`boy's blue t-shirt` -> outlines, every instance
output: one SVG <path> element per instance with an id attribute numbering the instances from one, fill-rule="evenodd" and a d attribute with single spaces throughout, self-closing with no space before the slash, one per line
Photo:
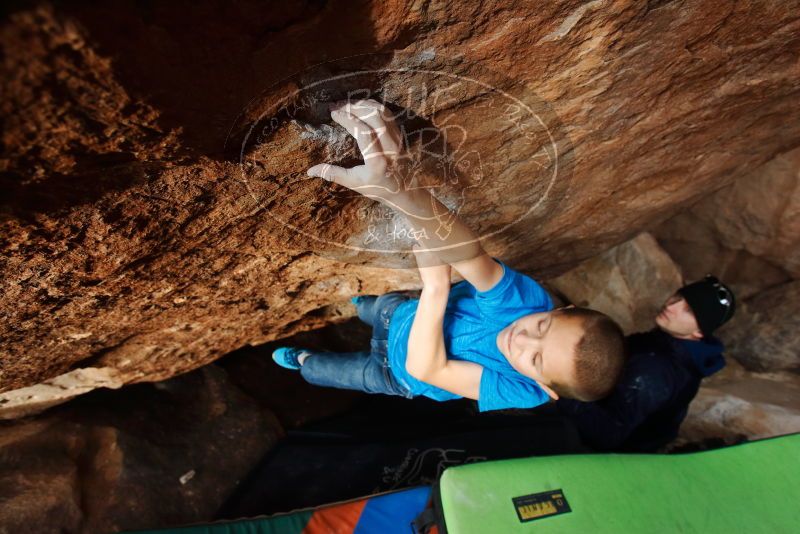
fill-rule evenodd
<path id="1" fill-rule="evenodd" d="M 504 270 L 501 280 L 488 291 L 480 292 L 465 280 L 451 287 L 443 323 L 443 335 L 448 358 L 474 362 L 483 366 L 478 403 L 479 412 L 507 408 L 531 408 L 547 402 L 548 396 L 535 381 L 515 371 L 496 346 L 498 332 L 517 319 L 528 314 L 552 310 L 553 305 L 549 294 L 533 279 L 514 270 L 495 258 Z M 413 299 L 398 305 L 390 321 L 388 338 L 389 362 L 392 372 L 399 381 L 406 384 L 414 395 L 421 395 L 440 401 L 460 398 L 460 396 L 415 379 L 406 370 L 408 339 L 419 300 Z"/>

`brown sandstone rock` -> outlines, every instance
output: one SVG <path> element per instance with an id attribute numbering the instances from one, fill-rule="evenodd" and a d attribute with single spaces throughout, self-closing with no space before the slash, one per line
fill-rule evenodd
<path id="1" fill-rule="evenodd" d="M 244 2 L 113 3 L 113 7 L 65 4 L 10 8 L 0 28 L 2 116 L 0 231 L 0 392 L 30 386 L 79 368 L 113 368 L 120 383 L 158 380 L 201 366 L 238 347 L 273 340 L 341 318 L 348 296 L 415 286 L 416 272 L 366 266 L 410 265 L 410 258 L 348 249 L 330 241 L 357 242 L 369 234 L 368 202 L 302 176 L 308 166 L 329 158 L 347 160 L 354 150 L 315 108 L 294 118 L 285 108 L 271 130 L 270 106 L 315 77 L 292 73 L 322 61 L 370 52 L 401 50 L 402 54 L 359 58 L 349 63 L 385 70 L 358 81 L 395 106 L 419 111 L 418 127 L 456 121 L 462 132 L 446 139 L 460 154 L 453 163 L 474 182 L 444 185 L 442 191 L 463 208 L 460 215 L 483 234 L 523 218 L 485 241 L 488 250 L 514 266 L 540 276 L 556 275 L 650 226 L 800 142 L 798 95 L 800 35 L 796 0 L 720 4 L 714 1 L 585 3 L 579 1 L 463 4 L 387 2 L 271 3 Z M 418 71 L 436 69 L 479 80 L 533 106 L 527 122 L 495 91 L 488 100 L 477 83 L 448 86 L 446 100 L 424 91 L 409 99 L 408 88 L 421 89 L 427 77 Z M 254 123 L 260 133 L 244 144 L 246 165 L 239 167 L 239 142 Z M 330 97 L 341 97 L 357 83 L 330 84 Z M 317 69 L 315 74 L 344 72 L 347 62 Z"/>
<path id="2" fill-rule="evenodd" d="M 662 245 L 679 264 L 689 279 L 698 279 L 708 273 L 714 273 L 733 287 L 740 298 L 747 298 L 762 290 L 800 276 L 800 148 L 779 156 L 697 203 L 653 230 Z"/>

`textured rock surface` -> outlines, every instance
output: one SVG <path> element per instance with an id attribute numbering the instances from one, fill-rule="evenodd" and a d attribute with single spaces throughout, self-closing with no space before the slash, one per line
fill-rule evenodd
<path id="1" fill-rule="evenodd" d="M 791 370 L 796 372 L 800 371 L 800 279 L 768 289 L 743 302 L 734 319 L 720 331 L 720 336 L 726 344 L 729 353 L 751 370 L 765 371 Z"/>
<path id="2" fill-rule="evenodd" d="M 0 395 L 0 419 L 11 419 L 39 412 L 47 408 L 61 403 L 100 387 L 116 389 L 124 384 L 118 378 L 119 373 L 116 369 L 109 367 L 98 368 L 86 367 L 70 371 L 35 385 L 8 391 Z"/>
<path id="3" fill-rule="evenodd" d="M 482 232 L 499 228 L 533 204 L 537 206 L 522 222 L 487 240 L 487 248 L 516 267 L 543 276 L 557 274 L 631 236 L 800 143 L 798 2 L 578 2 L 461 4 L 388 2 L 270 3 L 114 3 L 114 8 L 64 4 L 11 8 L 0 26 L 3 157 L 0 161 L 0 274 L 0 391 L 30 386 L 82 367 L 116 369 L 119 382 L 157 380 L 200 366 L 246 343 L 260 343 L 327 323 L 351 312 L 338 304 L 354 293 L 373 293 L 416 284 L 415 272 L 366 267 L 376 256 L 316 243 L 311 235 L 344 240 L 367 234 L 369 220 L 358 216 L 369 202 L 330 194 L 324 185 L 301 178 L 310 163 L 352 155 L 352 144 L 325 145 L 335 132 L 285 120 L 244 147 L 250 168 L 240 169 L 237 152 L 242 133 L 274 102 L 308 79 L 280 80 L 310 64 L 364 52 L 405 50 L 394 62 L 363 59 L 365 65 L 443 69 L 478 78 L 517 95 L 550 103 L 541 110 L 557 134 L 558 157 L 545 151 L 545 164 L 536 158 L 539 141 L 513 125 L 508 114 L 485 111 L 473 92 L 454 90 L 445 103 L 428 93 L 405 105 L 405 90 L 421 81 L 411 73 L 384 73 L 369 80 L 377 94 L 392 103 L 416 109 L 430 123 L 454 112 L 470 138 L 464 149 L 480 151 L 486 180 L 466 194 L 462 216 Z M 558 162 L 563 172 L 555 183 L 542 178 Z M 291 231 L 274 217 L 292 220 L 305 234 Z M 342 97 L 349 86 L 340 83 L 333 96 Z M 233 126 L 233 149 L 224 143 Z"/>
<path id="4" fill-rule="evenodd" d="M 682 285 L 681 271 L 650 234 L 644 233 L 633 239 L 584 262 L 574 269 L 550 281 L 550 285 L 576 305 L 589 307 L 607 314 L 620 324 L 626 333 L 646 331 L 654 327 L 655 316 L 666 299 Z"/>
<path id="5" fill-rule="evenodd" d="M 681 267 L 688 279 L 694 280 L 713 272 L 732 286 L 740 298 L 751 296 L 761 290 L 800 276 L 800 149 L 795 149 L 774 159 L 719 191 L 707 197 L 653 230 L 662 245 Z"/>
<path id="6" fill-rule="evenodd" d="M 133 386 L 121 391 L 97 391 L 45 414 L 0 425 L 0 532 L 69 532 L 102 533 L 167 526 L 208 520 L 262 455 L 273 446 L 282 432 L 277 419 L 232 385 L 224 371 L 214 365 L 162 382 Z"/>
<path id="7" fill-rule="evenodd" d="M 753 440 L 800 432 L 800 377 L 794 373 L 762 373 L 748 372 L 734 361 L 729 360 L 726 369 L 704 382 L 697 396 L 690 406 L 689 412 L 680 430 L 680 434 L 676 443 L 697 442 L 708 439 L 730 439 L 745 438 Z"/>

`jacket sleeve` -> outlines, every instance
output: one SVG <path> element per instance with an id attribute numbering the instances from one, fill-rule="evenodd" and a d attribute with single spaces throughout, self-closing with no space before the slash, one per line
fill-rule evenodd
<path id="1" fill-rule="evenodd" d="M 620 449 L 636 428 L 661 407 L 670 400 L 675 389 L 675 380 L 674 371 L 668 368 L 661 369 L 649 369 L 644 372 L 627 373 L 615 390 L 609 397 L 601 401 L 588 403 L 570 399 L 562 399 L 557 402 L 558 410 L 573 421 L 585 443 L 596 450 L 608 451 Z"/>

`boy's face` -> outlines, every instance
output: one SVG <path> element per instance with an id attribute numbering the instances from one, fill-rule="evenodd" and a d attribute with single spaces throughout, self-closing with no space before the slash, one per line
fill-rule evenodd
<path id="1" fill-rule="evenodd" d="M 515 370 L 537 382 L 553 398 L 559 397 L 551 387 L 554 384 L 571 384 L 576 370 L 574 360 L 577 346 L 585 333 L 581 319 L 563 315 L 559 309 L 554 311 L 531 314 L 520 318 L 501 330 L 496 339 L 497 346 Z"/>

